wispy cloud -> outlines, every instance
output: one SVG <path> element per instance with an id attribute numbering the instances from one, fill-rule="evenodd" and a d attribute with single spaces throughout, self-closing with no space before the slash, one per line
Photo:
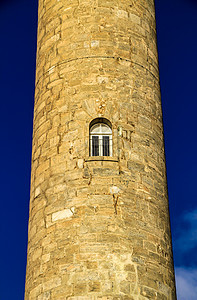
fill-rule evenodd
<path id="1" fill-rule="evenodd" d="M 180 268 L 175 268 L 176 283 L 177 291 L 177 299 L 180 300 L 196 300 L 197 298 L 197 268 L 195 269 L 188 268 L 184 268 L 178 267 Z"/>
<path id="2" fill-rule="evenodd" d="M 179 230 L 179 233 L 177 237 L 174 242 L 176 251 L 179 252 L 179 256 L 184 254 L 187 252 L 188 252 L 196 247 L 197 247 L 197 209 L 190 212 L 188 212 L 183 215 L 180 221 L 179 227 L 180 225 L 181 230 Z"/>
<path id="3" fill-rule="evenodd" d="M 192 210 L 194 211 L 189 212 L 185 212 L 182 216 L 177 222 L 177 229 L 176 236 L 174 242 L 174 252 L 175 262 L 177 266 L 175 268 L 175 272 L 177 292 L 177 300 L 197 300 L 197 262 L 196 258 L 197 240 L 197 209 Z"/>

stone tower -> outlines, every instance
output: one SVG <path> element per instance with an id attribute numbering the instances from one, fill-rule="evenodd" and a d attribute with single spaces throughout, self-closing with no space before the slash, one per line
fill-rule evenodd
<path id="1" fill-rule="evenodd" d="M 159 79 L 155 23 L 154 0 L 39 0 L 37 59 L 32 164 L 28 251 L 25 300 L 50 300 L 123 299 L 140 300 L 151 299 L 176 300 L 168 205 Z"/>

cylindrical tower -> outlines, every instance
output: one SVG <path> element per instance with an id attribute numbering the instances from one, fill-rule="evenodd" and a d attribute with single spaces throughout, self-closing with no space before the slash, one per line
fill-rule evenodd
<path id="1" fill-rule="evenodd" d="M 37 61 L 32 160 L 32 170 L 26 284 L 25 300 L 108 299 L 155 299 L 176 300 L 173 265 L 167 192 L 158 65 L 154 5 L 154 0 L 39 0 Z"/>

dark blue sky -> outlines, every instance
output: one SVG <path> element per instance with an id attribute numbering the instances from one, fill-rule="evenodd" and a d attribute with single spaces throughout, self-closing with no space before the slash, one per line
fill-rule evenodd
<path id="1" fill-rule="evenodd" d="M 0 136 L 1 140 L 0 153 L 1 212 L 0 225 L 1 242 L 0 253 L 0 264 L 1 268 L 0 283 L 0 300 L 23 300 L 24 290 L 26 255 L 29 195 L 30 179 L 31 144 L 33 108 L 37 18 L 37 5 L 36 0 L 0 0 L 0 91 L 1 101 Z M 197 296 L 189 295 L 187 289 L 195 291 L 197 284 L 197 196 L 196 185 L 197 149 L 196 118 L 197 104 L 196 97 L 197 77 L 197 0 L 156 0 L 156 7 L 158 42 L 164 126 L 168 183 L 175 265 L 177 274 L 178 294 L 180 300 L 195 300 Z"/>

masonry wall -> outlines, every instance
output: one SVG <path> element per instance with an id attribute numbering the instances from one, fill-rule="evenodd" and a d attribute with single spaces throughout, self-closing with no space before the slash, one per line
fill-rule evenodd
<path id="1" fill-rule="evenodd" d="M 153 0 L 58 0 L 39 0 L 37 59 L 32 166 L 26 285 L 25 300 L 44 300 L 127 299 L 138 300 L 153 299 L 176 300 L 172 255 L 167 193 L 162 118 L 156 40 L 154 5 Z M 113 140 L 113 157 L 89 157 L 89 125 L 92 120 L 99 117 L 107 118 L 112 124 Z"/>

